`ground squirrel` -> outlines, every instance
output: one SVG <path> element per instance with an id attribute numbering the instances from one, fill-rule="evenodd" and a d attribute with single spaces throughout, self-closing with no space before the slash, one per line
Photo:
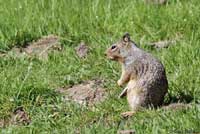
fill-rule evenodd
<path id="1" fill-rule="evenodd" d="M 109 48 L 107 49 L 106 54 L 109 59 L 118 61 L 122 66 L 122 72 L 121 77 L 117 82 L 118 85 L 121 86 L 126 83 L 127 83 L 127 85 L 119 97 L 127 95 L 127 99 L 131 109 L 132 110 L 121 114 L 124 116 L 130 116 L 134 114 L 140 107 L 145 107 L 152 106 L 156 107 L 161 105 L 163 103 L 164 97 L 167 92 L 168 88 L 168 82 L 166 76 L 165 69 L 162 63 L 156 58 L 149 53 L 148 53 L 137 47 L 137 46 L 130 38 L 130 36 L 127 32 L 122 38 L 121 40 L 114 44 Z"/>

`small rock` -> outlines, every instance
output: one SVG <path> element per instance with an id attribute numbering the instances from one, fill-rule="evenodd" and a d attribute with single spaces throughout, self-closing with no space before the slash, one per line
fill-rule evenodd
<path id="1" fill-rule="evenodd" d="M 120 130 L 119 129 L 118 134 L 135 134 L 135 130 Z"/>
<path id="2" fill-rule="evenodd" d="M 75 48 L 76 52 L 77 55 L 81 58 L 85 58 L 88 53 L 89 49 L 87 45 L 83 42 L 82 42 L 79 44 L 80 45 Z"/>

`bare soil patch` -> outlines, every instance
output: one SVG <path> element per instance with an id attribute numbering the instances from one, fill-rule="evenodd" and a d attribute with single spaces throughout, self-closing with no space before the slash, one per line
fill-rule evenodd
<path id="1" fill-rule="evenodd" d="M 19 58 L 24 56 L 33 57 L 37 57 L 37 58 L 46 60 L 48 58 L 48 54 L 53 51 L 56 50 L 61 50 L 62 48 L 61 46 L 59 37 L 54 35 L 48 35 L 50 36 L 45 36 L 36 41 L 29 43 L 26 46 L 22 47 L 14 47 L 7 53 L 0 54 L 0 56 L 3 55 L 11 56 L 13 55 Z"/>
<path id="2" fill-rule="evenodd" d="M 64 88 L 58 88 L 57 91 L 63 94 L 66 101 L 67 100 L 71 100 L 78 103 L 82 105 L 91 106 L 95 104 L 103 101 L 106 97 L 106 93 L 104 88 L 103 87 L 103 81 L 101 80 L 93 80 L 89 81 L 76 85 L 73 86 L 68 88 L 62 87 Z"/>
<path id="3" fill-rule="evenodd" d="M 48 58 L 48 53 L 53 50 L 61 50 L 61 46 L 59 41 L 59 37 L 58 36 L 51 35 L 43 37 L 37 41 L 30 44 L 26 47 L 23 49 L 25 53 L 26 53 L 31 56 L 38 56 L 39 58 L 46 59 Z"/>

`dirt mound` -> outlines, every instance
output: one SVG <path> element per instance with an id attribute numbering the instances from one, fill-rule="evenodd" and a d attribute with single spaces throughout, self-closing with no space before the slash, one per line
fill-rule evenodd
<path id="1" fill-rule="evenodd" d="M 54 50 L 61 50 L 62 48 L 61 46 L 59 37 L 54 35 L 48 35 L 50 36 L 45 36 L 36 41 L 29 43 L 24 47 L 13 47 L 9 52 L 1 54 L 0 55 L 5 56 L 14 56 L 19 58 L 24 56 L 33 57 L 37 57 L 37 58 L 46 60 L 48 58 L 48 54 Z"/>
<path id="2" fill-rule="evenodd" d="M 78 85 L 75 85 L 69 88 L 61 88 L 57 89 L 57 91 L 63 94 L 66 101 L 67 100 L 71 100 L 76 102 L 82 105 L 90 106 L 99 102 L 101 102 L 105 99 L 106 95 L 105 90 L 102 86 L 103 82 L 102 80 L 91 80 L 93 81 L 88 81 Z"/>
<path id="3" fill-rule="evenodd" d="M 40 58 L 45 58 L 45 60 L 48 56 L 48 52 L 52 50 L 61 50 L 61 46 L 59 41 L 59 37 L 58 36 L 51 35 L 43 37 L 37 41 L 30 44 L 22 50 L 29 55 L 34 56 L 38 56 Z"/>

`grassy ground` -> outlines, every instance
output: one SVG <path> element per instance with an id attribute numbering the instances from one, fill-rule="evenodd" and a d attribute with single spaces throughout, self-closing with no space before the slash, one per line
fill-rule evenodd
<path id="1" fill-rule="evenodd" d="M 74 133 L 78 130 L 82 133 L 115 133 L 119 130 L 124 129 L 134 129 L 138 134 L 149 133 L 157 134 L 164 133 L 177 133 L 200 132 L 200 109 L 194 104 L 200 102 L 200 22 L 200 0 L 171 0 L 166 6 L 148 5 L 139 0 L 126 0 L 122 1 L 118 0 L 48 0 L 7 0 L 9 1 L 0 0 L 0 51 L 6 51 L 16 45 L 23 45 L 32 40 L 37 39 L 44 35 L 53 34 L 59 35 L 62 39 L 62 43 L 64 47 L 64 51 L 51 54 L 48 61 L 42 61 L 35 59 L 0 58 L 0 119 L 7 119 L 17 106 L 23 106 L 30 116 L 32 120 L 31 124 L 27 126 L 11 126 L 1 129 L 1 133 Z M 105 49 L 113 42 L 120 38 L 122 34 L 128 30 L 135 42 L 141 42 L 140 47 L 152 53 L 162 61 L 166 68 L 169 85 L 169 94 L 166 98 L 165 103 L 179 102 L 192 102 L 192 106 L 189 110 L 165 111 L 161 109 L 153 110 L 146 110 L 137 114 L 133 117 L 129 119 L 121 119 L 120 113 L 128 110 L 126 99 L 116 99 L 121 89 L 115 84 L 120 75 L 120 68 L 117 63 L 106 60 L 104 56 Z M 78 83 L 84 80 L 92 79 L 98 77 L 106 80 L 105 86 L 110 95 L 106 101 L 92 108 L 82 107 L 76 104 L 62 102 L 62 95 L 55 93 L 54 89 L 60 86 Z M 167 39 L 172 39 L 178 34 L 183 37 L 174 46 L 158 51 L 145 46 L 145 42 L 149 42 Z M 74 51 L 74 47 L 82 40 L 87 41 L 91 51 L 85 60 L 79 60 Z M 58 116 L 53 116 L 56 112 Z"/>

